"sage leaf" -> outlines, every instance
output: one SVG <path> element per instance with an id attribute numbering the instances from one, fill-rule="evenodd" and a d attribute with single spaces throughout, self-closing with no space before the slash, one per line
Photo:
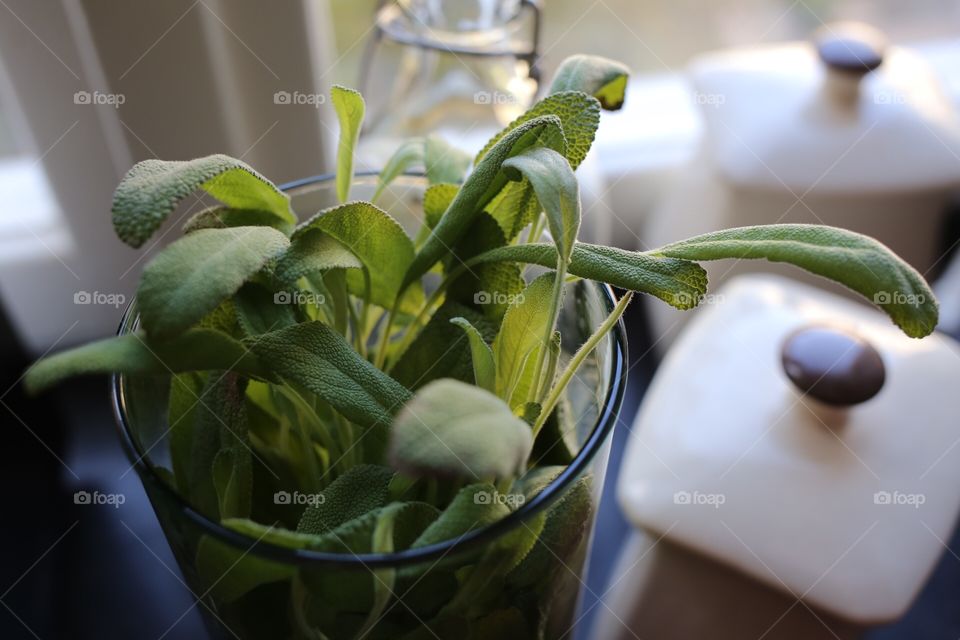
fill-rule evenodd
<path id="1" fill-rule="evenodd" d="M 492 350 L 478 330 L 466 319 L 462 317 L 451 318 L 451 323 L 463 329 L 467 336 L 470 344 L 475 381 L 478 386 L 492 393 L 495 392 L 496 376 L 496 368 Z"/>
<path id="2" fill-rule="evenodd" d="M 426 174 L 429 184 L 450 183 L 460 183 L 471 163 L 471 156 L 465 152 L 451 145 L 441 137 L 434 135 L 428 135 L 424 141 L 424 156 L 423 160 Z"/>
<path id="3" fill-rule="evenodd" d="M 337 164 L 336 187 L 339 200 L 345 203 L 349 198 L 350 189 L 353 179 L 354 151 L 358 140 L 365 113 L 365 103 L 359 92 L 345 87 L 334 85 L 331 90 L 331 102 L 336 112 L 340 127 L 340 132 L 337 156 Z"/>
<path id="4" fill-rule="evenodd" d="M 296 574 L 297 569 L 295 565 L 276 562 L 262 558 L 253 550 L 249 551 L 238 548 L 207 535 L 202 535 L 197 546 L 196 569 L 204 593 L 209 593 L 217 602 L 232 603 L 258 586 L 290 579 Z"/>
<path id="5" fill-rule="evenodd" d="M 476 386 L 450 379 L 443 379 L 431 383 L 418 391 L 397 416 L 391 431 L 389 457 L 394 468 L 416 475 L 447 476 L 478 479 L 509 478 L 523 469 L 533 445 L 530 427 L 513 413 L 507 405 L 495 395 Z"/>
<path id="6" fill-rule="evenodd" d="M 697 306 L 707 291 L 707 274 L 701 266 L 691 261 L 578 242 L 574 246 L 569 267 L 569 273 L 581 278 L 607 283 L 617 287 L 652 295 L 678 309 L 685 310 Z M 557 263 L 557 247 L 547 244 L 537 243 L 507 246 L 494 249 L 468 261 L 469 266 L 493 262 L 515 262 L 539 265 L 553 269 Z"/>
<path id="7" fill-rule="evenodd" d="M 309 229 L 295 237 L 288 249 L 278 261 L 274 274 L 280 281 L 292 285 L 303 276 L 333 269 L 361 269 L 365 266 L 348 248 L 335 238 L 318 229 Z"/>
<path id="8" fill-rule="evenodd" d="M 604 109 L 613 111 L 621 108 L 624 102 L 627 81 L 630 73 L 629 69 L 622 63 L 599 56 L 578 54 L 571 56 L 564 60 L 556 71 L 549 93 L 553 94 L 571 90 L 582 91 L 597 98 Z"/>
<path id="9" fill-rule="evenodd" d="M 426 226 L 431 229 L 437 225 L 455 197 L 460 187 L 456 184 L 444 183 L 438 183 L 428 187 L 424 194 L 424 201 L 423 206 Z"/>
<path id="10" fill-rule="evenodd" d="M 24 383 L 28 393 L 37 393 L 69 377 L 80 375 L 114 373 L 131 375 L 180 373 L 190 371 L 228 370 L 264 378 L 271 376 L 269 369 L 240 342 L 219 331 L 196 327 L 169 341 L 156 342 L 139 333 L 105 339 L 53 355 L 38 362 L 25 373 Z"/>
<path id="11" fill-rule="evenodd" d="M 177 240 L 162 251 L 144 269 L 137 292 L 138 305 L 143 325 L 149 336 L 170 337 L 186 330 L 238 290 L 243 282 L 263 267 L 266 262 L 284 250 L 289 244 L 287 237 L 277 230 L 267 227 L 238 227 L 233 228 L 201 230 Z"/>
<path id="12" fill-rule="evenodd" d="M 525 122 L 508 133 L 491 148 L 464 183 L 446 212 L 418 252 L 403 279 L 403 288 L 416 281 L 455 245 L 467 231 L 473 221 L 483 208 L 507 183 L 508 179 L 501 168 L 506 159 L 536 145 L 548 146 L 561 152 L 566 149 L 559 118 L 555 116 L 541 116 Z"/>
<path id="13" fill-rule="evenodd" d="M 512 399 L 514 389 L 518 382 L 527 359 L 533 350 L 542 346 L 544 326 L 552 320 L 549 316 L 555 273 L 551 272 L 537 278 L 527 286 L 504 316 L 500 332 L 494 341 L 492 347 L 496 361 L 496 394 L 508 401 Z"/>
<path id="14" fill-rule="evenodd" d="M 478 483 L 462 488 L 447 507 L 431 525 L 425 529 L 412 545 L 412 548 L 418 548 L 458 538 L 471 531 L 494 523 L 509 515 L 510 510 L 501 500 L 497 500 L 497 490 L 492 484 Z"/>
<path id="15" fill-rule="evenodd" d="M 360 356 L 342 336 L 322 322 L 306 322 L 262 335 L 250 342 L 251 349 L 277 374 L 316 394 L 352 422 L 367 428 L 380 427 L 383 431 L 392 422 L 393 414 L 412 396 L 408 390 Z"/>
<path id="16" fill-rule="evenodd" d="M 246 336 L 255 336 L 290 326 L 296 323 L 297 319 L 290 304 L 284 304 L 284 299 L 271 289 L 257 282 L 247 282 L 240 289 L 234 298 L 238 321 Z"/>
<path id="17" fill-rule="evenodd" d="M 297 532 L 321 535 L 333 530 L 348 521 L 386 505 L 389 500 L 389 486 L 394 474 L 393 470 L 382 466 L 365 464 L 353 467 L 330 484 L 303 513 L 297 527 Z"/>
<path id="18" fill-rule="evenodd" d="M 423 163 L 424 151 L 424 142 L 422 138 L 413 138 L 402 143 L 388 160 L 379 174 L 376 189 L 371 202 L 378 201 L 384 190 L 398 177 L 419 163 Z"/>
<path id="19" fill-rule="evenodd" d="M 195 427 L 197 410 L 206 379 L 196 371 L 172 375 L 168 405 L 168 419 L 167 423 L 170 434 L 170 455 L 176 489 L 186 494 L 188 488 L 189 464 Z"/>
<path id="20" fill-rule="evenodd" d="M 271 182 L 242 161 L 220 154 L 187 161 L 169 161 L 150 159 L 135 164 L 122 179 L 113 196 L 112 215 L 113 226 L 118 237 L 132 247 L 140 247 L 160 226 L 182 199 L 200 188 L 230 208 L 273 212 L 280 221 L 295 225 L 296 219 L 289 206 L 289 197 Z"/>
<path id="21" fill-rule="evenodd" d="M 792 224 L 776 224 L 760 226 L 735 228 L 706 234 L 668 245 L 654 251 L 652 255 L 694 260 L 739 259 L 765 259 L 775 262 L 786 262 L 844 285 L 878 306 L 910 337 L 918 338 L 928 335 L 935 329 L 938 319 L 937 301 L 923 277 L 882 243 L 868 237 L 845 229 L 816 225 Z"/>
<path id="22" fill-rule="evenodd" d="M 385 308 L 392 308 L 400 291 L 404 274 L 414 260 L 414 245 L 397 221 L 373 204 L 366 202 L 352 202 L 320 212 L 299 226 L 290 239 L 296 246 L 306 234 L 314 230 L 321 231 L 338 241 L 359 259 L 369 274 L 371 290 L 369 294 L 370 301 Z M 423 303 L 422 288 L 412 287 L 402 300 L 401 309 L 416 312 Z M 366 297 L 365 284 L 362 274 L 351 270 L 346 276 L 352 294 Z"/>
<path id="23" fill-rule="evenodd" d="M 183 226 L 182 231 L 186 234 L 203 229 L 215 229 L 231 227 L 252 226 L 270 226 L 288 235 L 293 231 L 295 221 L 289 216 L 283 216 L 273 211 L 254 209 L 239 209 L 227 207 L 217 206 L 204 209 L 191 216 Z"/>

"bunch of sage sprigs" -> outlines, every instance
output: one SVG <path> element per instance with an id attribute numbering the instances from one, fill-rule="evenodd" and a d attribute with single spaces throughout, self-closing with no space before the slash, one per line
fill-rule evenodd
<path id="1" fill-rule="evenodd" d="M 775 225 L 723 230 L 642 253 L 577 242 L 582 210 L 574 171 L 590 149 L 603 108 L 618 109 L 624 98 L 628 72 L 618 62 L 578 55 L 561 65 L 547 96 L 498 134 L 472 159 L 433 136 L 405 143 L 382 171 L 373 202 L 350 201 L 354 149 L 365 111 L 358 92 L 335 86 L 330 97 L 341 125 L 335 186 L 341 204 L 298 222 L 286 194 L 243 162 L 220 154 L 189 161 L 146 160 L 126 174 L 114 195 L 113 223 L 120 240 L 140 248 L 182 200 L 200 189 L 223 204 L 196 213 L 184 226 L 184 235 L 157 254 L 144 269 L 136 296 L 139 330 L 42 359 L 26 373 L 26 384 L 35 391 L 77 374 L 110 372 L 128 377 L 159 375 L 169 380 L 169 482 L 201 514 L 253 539 L 289 548 L 352 554 L 383 553 L 428 547 L 501 520 L 545 488 L 574 456 L 561 408 L 568 386 L 578 370 L 619 320 L 635 291 L 652 295 L 679 309 L 694 308 L 706 292 L 707 274 L 695 261 L 731 258 L 789 262 L 872 299 L 877 292 L 902 292 L 882 308 L 907 335 L 922 338 L 937 325 L 937 304 L 922 277 L 879 242 L 842 229 L 806 225 Z M 289 599 L 269 623 L 294 638 L 413 637 L 427 629 L 444 637 L 543 637 L 555 583 L 585 539 L 592 516 L 589 474 L 546 510 L 483 549 L 426 568 L 384 569 L 350 577 L 259 560 L 205 536 L 190 550 L 222 616 L 234 605 L 253 612 L 266 584 Z M 568 283 L 579 279 L 603 282 L 627 292 L 572 355 L 562 356 L 558 319 Z M 375 204 L 392 181 L 415 165 L 426 168 L 422 226 L 411 238 L 394 218 Z M 273 500 L 280 490 L 315 497 L 306 504 Z M 553 450 L 549 464 L 532 452 Z"/>

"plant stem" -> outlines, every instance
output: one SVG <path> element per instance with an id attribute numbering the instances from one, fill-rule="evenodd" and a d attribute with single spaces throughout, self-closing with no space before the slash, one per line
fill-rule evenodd
<path id="1" fill-rule="evenodd" d="M 610 314 L 598 328 L 575 354 L 562 373 L 559 379 L 542 406 L 542 410 L 533 427 L 533 435 L 535 439 L 559 400 L 561 395 L 587 356 L 612 329 L 622 316 L 634 295 L 634 291 L 627 291 Z"/>
<path id="2" fill-rule="evenodd" d="M 567 261 L 558 256 L 558 262 L 548 317 L 545 327 L 545 333 L 539 353 L 537 363 L 531 385 L 532 389 L 540 389 L 543 372 L 553 335 L 562 298 L 565 291 L 565 282 Z M 539 396 L 536 400 L 542 400 Z"/>
<path id="3" fill-rule="evenodd" d="M 384 366 L 386 361 L 387 350 L 389 343 L 390 332 L 400 303 L 400 296 L 404 292 L 401 292 L 390 311 L 388 315 L 385 323 L 381 330 L 382 331 L 377 349 L 375 364 L 379 369 L 384 370 Z"/>

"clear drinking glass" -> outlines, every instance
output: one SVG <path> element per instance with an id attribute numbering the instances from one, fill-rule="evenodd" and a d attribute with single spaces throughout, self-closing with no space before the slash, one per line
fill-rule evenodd
<path id="1" fill-rule="evenodd" d="M 114 376 L 111 394 L 121 437 L 189 587 L 202 602 L 200 608 L 212 637 L 249 639 L 450 638 L 559 638 L 571 630 L 608 456 L 608 438 L 616 422 L 625 388 L 625 333 L 618 325 L 586 362 L 565 396 L 568 454 L 557 450 L 535 450 L 535 458 L 566 467 L 541 492 L 501 520 L 450 541 L 388 554 L 342 554 L 286 548 L 240 534 L 200 514 L 172 487 L 167 412 L 170 376 Z M 589 281 L 570 284 L 560 322 L 567 359 L 614 307 L 612 290 Z M 511 549 L 518 533 L 539 525 L 535 519 L 545 517 L 543 530 L 520 564 L 504 577 L 466 595 L 461 583 L 493 549 Z M 284 185 L 301 220 L 337 202 L 332 176 L 322 176 Z M 379 202 L 402 222 L 418 221 L 426 181 L 420 176 L 398 178 Z M 376 185 L 376 174 L 357 177 L 351 197 L 370 198 Z M 127 310 L 118 333 L 127 334 L 138 328 L 135 300 Z M 457 615 L 436 615 L 453 609 Z"/>

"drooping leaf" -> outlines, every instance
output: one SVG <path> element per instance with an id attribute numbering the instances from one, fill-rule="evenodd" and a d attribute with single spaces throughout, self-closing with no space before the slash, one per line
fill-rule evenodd
<path id="1" fill-rule="evenodd" d="M 413 138 L 402 143 L 388 160 L 379 174 L 376 189 L 371 202 L 376 202 L 385 190 L 394 180 L 412 167 L 423 162 L 424 154 L 424 142 L 422 138 Z"/>
<path id="2" fill-rule="evenodd" d="M 550 303 L 554 284 L 555 272 L 550 272 L 535 279 L 520 295 L 515 303 L 507 310 L 499 333 L 493 343 L 493 351 L 496 362 L 496 394 L 502 398 L 510 399 L 512 395 L 527 359 L 534 349 L 541 346 L 544 328 L 549 320 Z"/>
<path id="3" fill-rule="evenodd" d="M 277 374 L 298 384 L 317 395 L 354 423 L 368 428 L 379 427 L 382 432 L 392 421 L 393 415 L 412 396 L 408 390 L 360 356 L 342 336 L 322 322 L 306 322 L 262 335 L 250 343 L 251 349 Z"/>
<path id="4" fill-rule="evenodd" d="M 89 374 L 119 373 L 132 375 L 139 374 L 165 374 L 191 371 L 230 370 L 260 377 L 270 377 L 270 370 L 240 342 L 221 332 L 210 329 L 191 329 L 169 341 L 157 342 L 137 333 L 101 340 L 45 358 L 29 369 L 23 380 L 29 393 L 36 393 L 70 377 Z"/>
<path id="5" fill-rule="evenodd" d="M 412 242 L 397 222 L 384 211 L 367 202 L 351 202 L 319 213 L 299 226 L 291 238 L 295 245 L 312 230 L 321 231 L 341 243 L 363 263 L 369 273 L 371 288 L 370 297 L 371 301 L 385 308 L 392 308 L 400 289 L 404 274 L 414 259 L 414 247 Z M 422 288 L 413 286 L 405 295 L 401 309 L 417 311 L 422 303 Z M 365 283 L 362 274 L 352 271 L 346 275 L 353 295 L 364 296 Z"/>
<path id="6" fill-rule="evenodd" d="M 261 268 L 270 259 L 284 250 L 289 244 L 287 237 L 277 230 L 267 227 L 236 227 L 232 228 L 200 230 L 177 240 L 156 256 L 145 268 L 137 292 L 138 303 L 143 325 L 149 335 L 157 337 L 169 337 L 185 331 L 239 289 L 243 282 Z"/>
<path id="7" fill-rule="evenodd" d="M 448 209 L 417 254 L 403 278 L 404 287 L 420 279 L 451 247 L 455 246 L 487 202 L 501 190 L 508 180 L 502 169 L 502 163 L 510 157 L 532 146 L 541 145 L 563 152 L 566 146 L 559 120 L 556 116 L 542 116 L 525 122 L 511 131 L 495 144 L 476 167 L 459 191 Z"/>
<path id="8" fill-rule="evenodd" d="M 354 152 L 359 136 L 365 113 L 365 103 L 359 92 L 342 86 L 334 85 L 331 90 L 331 102 L 336 112 L 340 127 L 340 132 L 337 156 L 337 169 L 336 182 L 337 194 L 340 202 L 346 202 L 349 198 L 350 189 L 353 179 Z"/>
<path id="9" fill-rule="evenodd" d="M 514 415 L 508 406 L 495 395 L 476 386 L 450 379 L 441 379 L 420 389 L 398 414 L 391 431 L 389 455 L 392 465 L 396 468 L 416 475 L 449 476 L 474 479 L 507 478 L 517 474 L 524 466 L 533 445 L 530 426 Z"/>
<path id="10" fill-rule="evenodd" d="M 365 464 L 354 467 L 338 478 L 320 494 L 315 503 L 311 505 L 304 511 L 297 528 L 297 532 L 321 535 L 335 529 L 346 522 L 386 505 L 389 500 L 389 484 L 394 475 L 393 470 L 386 467 Z"/>
<path id="11" fill-rule="evenodd" d="M 471 163 L 471 156 L 463 151 L 451 145 L 441 137 L 434 135 L 429 135 L 424 141 L 424 162 L 426 175 L 430 184 L 450 183 L 459 184 L 463 179 L 465 174 Z"/>
<path id="12" fill-rule="evenodd" d="M 617 248 L 585 243 L 575 243 L 569 267 L 569 273 L 581 278 L 608 283 L 614 286 L 652 295 L 679 309 L 689 309 L 695 307 L 706 293 L 707 277 L 705 270 L 695 262 L 629 251 Z M 507 246 L 492 250 L 469 261 L 470 265 L 505 261 L 540 265 L 549 268 L 555 268 L 557 260 L 557 249 L 552 245 L 538 243 Z"/>
<path id="13" fill-rule="evenodd" d="M 938 307 L 935 297 L 922 276 L 884 245 L 874 239 L 848 230 L 818 225 L 777 224 L 729 229 L 699 236 L 665 246 L 652 252 L 653 255 L 693 260 L 740 259 L 765 259 L 776 262 L 786 262 L 844 285 L 878 306 L 910 337 L 924 337 L 935 329 L 938 319 Z"/>
<path id="14" fill-rule="evenodd" d="M 282 216 L 273 211 L 254 209 L 239 209 L 227 207 L 218 206 L 205 209 L 191 216 L 184 224 L 182 228 L 183 233 L 186 234 L 203 229 L 212 229 L 247 226 L 267 226 L 275 228 L 288 236 L 293 230 L 296 221 L 289 216 Z"/>
<path id="15" fill-rule="evenodd" d="M 451 318 L 451 323 L 463 329 L 467 336 L 470 343 L 474 375 L 477 386 L 491 392 L 495 392 L 496 376 L 496 369 L 492 350 L 478 330 L 466 319 L 462 317 Z"/>
<path id="16" fill-rule="evenodd" d="M 289 206 L 289 197 L 278 189 L 275 185 L 242 161 L 220 154 L 187 161 L 167 161 L 152 159 L 139 162 L 127 172 L 114 193 L 112 211 L 113 225 L 118 237 L 130 246 L 139 247 L 156 231 L 181 200 L 201 188 L 230 208 L 272 212 L 280 220 L 292 225 L 297 222 Z"/>
<path id="17" fill-rule="evenodd" d="M 549 93 L 554 94 L 566 91 L 581 91 L 597 98 L 604 109 L 613 111 L 621 108 L 625 98 L 626 84 L 631 71 L 622 63 L 599 56 L 578 54 L 571 56 L 564 60 L 556 71 Z"/>
<path id="18" fill-rule="evenodd" d="M 335 238 L 318 229 L 309 229 L 295 237 L 290 247 L 279 260 L 274 274 L 282 282 L 293 284 L 301 277 L 310 274 L 338 268 L 347 269 L 362 269 L 364 265 L 348 248 Z"/>

